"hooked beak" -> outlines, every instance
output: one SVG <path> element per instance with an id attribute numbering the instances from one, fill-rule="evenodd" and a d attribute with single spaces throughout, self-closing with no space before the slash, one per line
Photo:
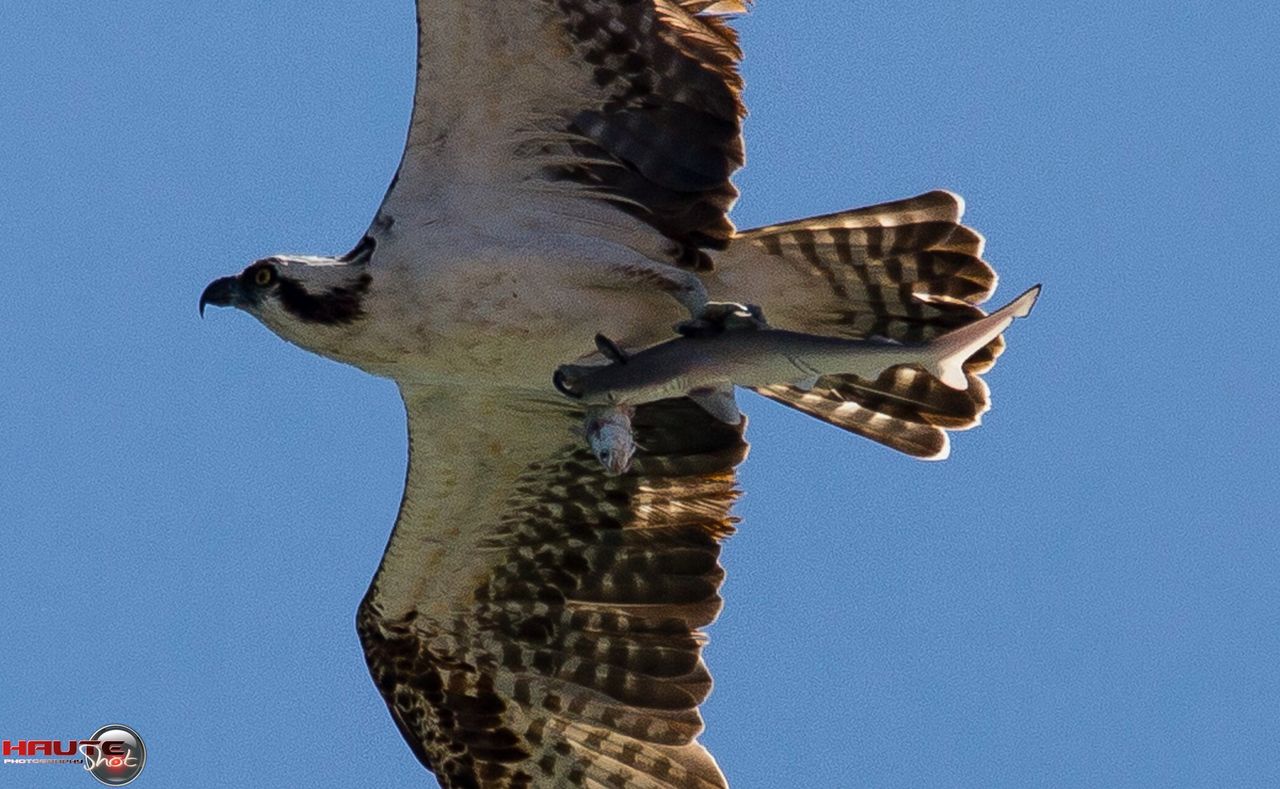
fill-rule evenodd
<path id="1" fill-rule="evenodd" d="M 209 284 L 200 296 L 199 309 L 201 317 L 203 317 L 206 306 L 211 304 L 219 307 L 236 306 L 241 299 L 241 292 L 238 277 L 222 277 Z"/>

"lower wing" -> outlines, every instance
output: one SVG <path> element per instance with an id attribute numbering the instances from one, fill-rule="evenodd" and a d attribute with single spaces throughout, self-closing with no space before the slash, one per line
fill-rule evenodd
<path id="1" fill-rule="evenodd" d="M 372 675 L 408 745 L 445 786 L 530 786 L 724 787 L 724 777 L 696 738 L 703 728 L 698 708 L 712 684 L 701 658 L 702 629 L 720 612 L 720 541 L 734 529 L 728 511 L 736 496 L 734 467 L 747 455 L 741 427 L 723 426 L 687 400 L 667 401 L 640 409 L 634 421 L 641 449 L 629 474 L 609 478 L 572 429 L 581 425 L 582 413 L 560 402 L 531 399 L 523 392 L 482 395 L 443 387 L 402 389 L 410 422 L 410 464 L 402 508 L 383 561 L 358 614 L 358 628 Z"/>

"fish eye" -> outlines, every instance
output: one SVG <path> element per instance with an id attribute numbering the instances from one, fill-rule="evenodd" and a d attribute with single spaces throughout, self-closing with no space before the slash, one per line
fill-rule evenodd
<path id="1" fill-rule="evenodd" d="M 256 269 L 252 276 L 252 280 L 255 285 L 259 287 L 266 287 L 272 284 L 276 278 L 276 272 L 273 266 L 267 265 L 262 265 Z"/>

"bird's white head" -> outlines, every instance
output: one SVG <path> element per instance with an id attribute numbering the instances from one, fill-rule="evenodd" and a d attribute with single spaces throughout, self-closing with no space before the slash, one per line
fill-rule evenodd
<path id="1" fill-rule="evenodd" d="M 279 336 L 303 347 L 323 353 L 335 335 L 358 324 L 365 317 L 365 301 L 372 283 L 372 277 L 366 259 L 293 256 L 273 256 L 255 262 L 238 275 L 220 278 L 209 284 L 200 297 L 200 311 L 203 316 L 205 306 L 235 307 L 254 316 Z"/>

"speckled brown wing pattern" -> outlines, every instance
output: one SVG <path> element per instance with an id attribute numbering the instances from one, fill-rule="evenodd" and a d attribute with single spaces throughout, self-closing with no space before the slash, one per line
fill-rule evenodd
<path id="1" fill-rule="evenodd" d="M 532 459 L 515 476 L 498 511 L 481 508 L 471 513 L 480 536 L 466 552 L 447 561 L 477 566 L 472 588 L 460 589 L 444 609 L 433 599 L 394 614 L 382 590 L 387 561 L 360 609 L 357 623 L 372 675 L 408 744 L 445 787 L 583 786 L 622 787 L 723 787 L 725 783 L 714 761 L 696 739 L 703 726 L 698 709 L 712 682 L 701 658 L 702 628 L 714 620 L 721 608 L 719 542 L 734 531 L 729 509 L 736 496 L 734 468 L 747 454 L 741 427 L 723 426 L 687 400 L 661 402 L 640 409 L 634 422 L 642 449 L 628 475 L 608 478 L 585 446 L 566 431 L 576 414 L 536 427 L 549 437 L 546 456 Z M 432 531 L 447 534 L 452 523 L 433 524 Z"/>
<path id="2" fill-rule="evenodd" d="M 597 187 L 691 251 L 701 247 L 724 248 L 734 233 L 726 214 L 738 195 L 729 178 L 743 163 L 741 80 L 737 69 L 741 54 L 735 34 L 716 16 L 699 16 L 710 3 L 661 0 L 554 0 L 564 15 L 580 58 L 592 67 L 593 77 L 608 97 L 596 106 L 579 110 L 569 120 L 569 129 L 587 139 L 573 147 L 581 162 L 557 168 L 556 175 Z M 706 264 L 706 256 L 687 256 L 690 263 Z"/>
<path id="3" fill-rule="evenodd" d="M 876 336 L 906 343 L 925 341 L 984 315 L 978 305 L 988 299 L 996 286 L 996 274 L 983 257 L 983 237 L 961 223 L 964 203 L 950 192 L 937 191 L 904 200 L 745 232 L 733 242 L 754 245 L 775 265 L 793 268 L 826 297 L 813 301 L 827 306 L 806 311 L 800 329 L 855 338 Z M 852 376 L 827 376 L 809 391 L 785 384 L 757 390 L 767 397 L 905 453 L 925 459 L 943 459 L 950 453 L 947 431 L 974 428 L 990 406 L 989 389 L 978 376 L 990 369 L 1005 346 L 1000 337 L 966 363 L 970 385 L 967 391 L 955 391 L 917 367 L 890 369 L 873 382 Z"/>
<path id="4" fill-rule="evenodd" d="M 671 262 L 689 268 L 706 267 L 711 260 L 703 250 L 724 248 L 735 231 L 727 215 L 738 194 L 729 178 L 744 162 L 741 122 L 744 115 L 738 39 L 725 18 L 748 10 L 745 0 L 418 0 L 419 57 L 415 105 L 405 155 L 370 234 L 387 235 L 400 220 L 423 214 L 507 210 L 530 215 L 564 212 L 556 197 L 584 198 L 626 213 L 655 229 L 654 247 Z M 516 206 L 494 207 L 516 193 L 522 195 Z M 580 219 L 589 211 L 569 212 Z"/>

